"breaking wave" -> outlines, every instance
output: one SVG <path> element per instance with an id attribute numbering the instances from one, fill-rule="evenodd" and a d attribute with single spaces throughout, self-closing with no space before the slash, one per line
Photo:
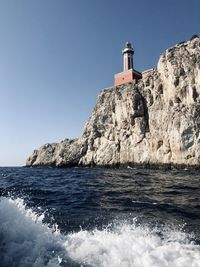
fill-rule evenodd
<path id="1" fill-rule="evenodd" d="M 194 243 L 192 235 L 186 234 L 183 230 L 161 229 L 154 227 L 153 230 L 150 226 L 138 225 L 134 219 L 132 223 L 114 223 L 108 226 L 103 230 L 96 229 L 91 231 L 81 230 L 78 232 L 65 235 L 61 234 L 57 226 L 51 227 L 43 223 L 44 214 L 38 215 L 30 209 L 27 208 L 22 199 L 14 199 L 2 197 L 0 201 L 0 249 L 1 267 L 41 267 L 46 266 L 51 267 L 66 266 L 125 267 L 170 267 L 200 267 L 200 246 Z"/>

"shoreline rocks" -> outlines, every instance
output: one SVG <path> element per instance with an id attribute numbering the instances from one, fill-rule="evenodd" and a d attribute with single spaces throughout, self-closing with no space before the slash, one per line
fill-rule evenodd
<path id="1" fill-rule="evenodd" d="M 47 144 L 37 150 L 27 159 L 26 166 L 51 166 L 60 167 L 83 166 L 120 166 L 134 164 L 150 166 L 200 166 L 200 37 L 195 36 L 190 40 L 179 44 L 166 50 L 160 57 L 157 67 L 150 76 L 140 80 L 136 83 L 135 81 L 129 83 L 103 90 L 98 97 L 96 105 L 90 117 L 85 126 L 83 134 L 80 138 L 73 140 L 67 139 L 59 143 Z"/>

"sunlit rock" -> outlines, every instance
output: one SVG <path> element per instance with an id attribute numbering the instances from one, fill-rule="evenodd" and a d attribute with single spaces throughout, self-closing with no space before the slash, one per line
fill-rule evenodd
<path id="1" fill-rule="evenodd" d="M 34 151 L 27 161 L 27 165 L 38 166 L 38 165 L 59 166 L 90 165 L 115 165 L 135 163 L 139 164 L 158 165 L 166 164 L 171 165 L 177 165 L 200 166 L 200 51 L 200 37 L 195 36 L 190 40 L 179 44 L 169 49 L 161 55 L 156 69 L 150 73 L 150 75 L 140 80 L 136 83 L 135 81 L 110 88 L 102 91 L 98 97 L 96 105 L 92 114 L 85 126 L 84 133 L 79 139 L 62 141 L 61 143 L 45 145 Z"/>

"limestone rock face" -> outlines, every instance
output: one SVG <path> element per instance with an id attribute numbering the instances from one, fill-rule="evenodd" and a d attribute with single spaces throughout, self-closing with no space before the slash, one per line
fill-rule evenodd
<path id="1" fill-rule="evenodd" d="M 143 164 L 150 164 L 200 165 L 200 39 L 197 35 L 189 41 L 181 43 L 169 49 L 164 53 L 160 57 L 157 68 L 151 75 L 139 81 L 126 84 L 104 90 L 99 95 L 93 112 L 85 127 L 83 135 L 78 139 L 71 141 L 67 139 L 61 143 L 44 145 L 39 150 L 35 150 L 26 162 L 28 166 L 44 165 L 59 166 L 90 165 L 114 165 L 134 163 Z"/>
<path id="2" fill-rule="evenodd" d="M 64 166 L 77 166 L 81 157 L 85 152 L 86 150 L 85 143 L 83 143 L 81 139 L 77 139 L 73 140 L 65 139 L 65 140 L 58 143 L 46 144 L 41 147 L 37 150 L 34 150 L 32 155 L 27 159 L 27 161 L 26 165 L 29 166 L 42 166 L 40 165 L 49 166 L 55 166 L 59 167 Z"/>

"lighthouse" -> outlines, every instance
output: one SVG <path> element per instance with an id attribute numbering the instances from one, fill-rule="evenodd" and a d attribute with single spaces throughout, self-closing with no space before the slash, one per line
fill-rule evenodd
<path id="1" fill-rule="evenodd" d="M 130 42 L 127 42 L 125 47 L 122 52 L 123 56 L 124 67 L 123 71 L 125 72 L 129 70 L 129 69 L 133 69 L 133 57 L 134 51 L 132 46 Z"/>
<path id="2" fill-rule="evenodd" d="M 116 73 L 114 78 L 115 82 L 115 86 L 123 84 L 134 80 L 138 80 L 142 78 L 142 74 L 134 69 L 133 60 L 134 50 L 131 43 L 130 42 L 126 42 L 125 47 L 122 51 L 123 57 L 123 72 L 117 74 Z"/>

